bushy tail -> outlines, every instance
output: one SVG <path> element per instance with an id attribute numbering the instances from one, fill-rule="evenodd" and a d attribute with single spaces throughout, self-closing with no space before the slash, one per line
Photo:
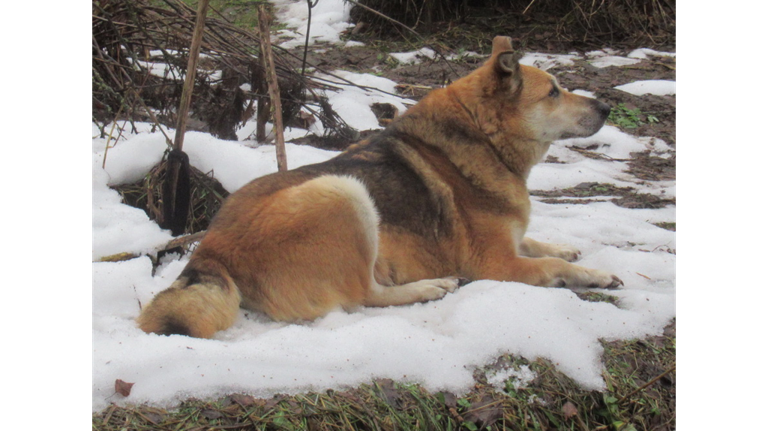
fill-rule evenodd
<path id="1" fill-rule="evenodd" d="M 202 274 L 188 266 L 176 281 L 167 289 L 159 293 L 143 310 L 137 321 L 141 329 L 146 332 L 164 335 L 178 334 L 201 338 L 209 338 L 216 332 L 230 327 L 237 317 L 241 299 L 239 291 L 231 277 L 225 273 L 216 275 Z"/>

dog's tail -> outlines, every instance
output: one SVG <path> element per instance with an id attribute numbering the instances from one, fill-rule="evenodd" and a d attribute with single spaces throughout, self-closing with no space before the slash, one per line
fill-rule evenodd
<path id="1" fill-rule="evenodd" d="M 201 268 L 200 261 L 193 258 L 178 278 L 168 289 L 159 293 L 142 311 L 137 320 L 139 326 L 144 332 L 165 335 L 178 334 L 201 338 L 209 338 L 216 332 L 230 327 L 237 317 L 241 299 L 239 290 L 223 266 L 209 261 L 205 268 Z"/>

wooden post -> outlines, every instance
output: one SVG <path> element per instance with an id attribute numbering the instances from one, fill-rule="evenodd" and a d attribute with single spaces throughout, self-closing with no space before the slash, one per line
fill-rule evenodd
<path id="1" fill-rule="evenodd" d="M 262 64 L 266 72 L 274 124 L 276 152 L 278 171 L 287 171 L 287 159 L 285 150 L 282 115 L 282 111 L 279 87 L 272 54 L 269 25 L 270 25 L 270 17 L 265 7 L 262 3 L 259 7 L 259 24 L 262 58 Z"/>

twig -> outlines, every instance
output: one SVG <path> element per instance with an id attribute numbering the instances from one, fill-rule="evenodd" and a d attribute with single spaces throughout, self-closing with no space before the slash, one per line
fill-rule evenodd
<path id="1" fill-rule="evenodd" d="M 643 385 L 637 388 L 625 396 L 620 399 L 617 403 L 619 404 L 623 402 L 631 396 L 641 391 L 651 385 L 676 369 L 676 365 L 673 365 L 672 367 L 661 374 L 652 379 Z"/>
<path id="2" fill-rule="evenodd" d="M 312 14 L 312 9 L 316 6 L 319 0 L 315 0 L 314 4 L 311 0 L 307 0 L 308 10 L 308 15 L 307 28 L 305 38 L 305 43 L 303 55 L 302 64 L 301 75 L 304 76 L 305 74 L 306 60 L 308 52 L 308 48 L 310 35 L 311 22 Z"/>
<path id="3" fill-rule="evenodd" d="M 531 1 L 528 5 L 524 10 L 522 13 L 522 15 L 525 15 L 529 9 L 533 4 L 537 0 L 531 0 Z"/>
<path id="4" fill-rule="evenodd" d="M 177 237 L 170 241 L 157 251 L 164 251 L 179 247 L 184 247 L 195 242 L 201 241 L 207 232 L 208 231 L 202 231 L 184 236 Z"/>
<path id="5" fill-rule="evenodd" d="M 117 124 L 117 118 L 120 114 L 124 105 L 122 103 L 119 109 L 114 120 L 105 144 L 105 150 L 102 165 L 102 169 L 105 169 L 106 162 L 108 151 L 111 147 L 110 146 L 110 142 L 113 136 L 114 131 Z M 117 138 L 114 140 L 117 141 Z"/>

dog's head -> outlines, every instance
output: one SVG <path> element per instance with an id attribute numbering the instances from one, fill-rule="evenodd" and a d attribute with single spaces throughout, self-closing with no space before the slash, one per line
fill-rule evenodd
<path id="1" fill-rule="evenodd" d="M 573 137 L 585 137 L 594 134 L 602 127 L 610 112 L 610 106 L 597 100 L 571 93 L 560 87 L 555 77 L 537 68 L 519 64 L 522 53 L 513 51 L 510 37 L 498 36 L 493 39 L 493 49 L 491 57 L 481 69 L 482 95 L 482 104 L 494 112 L 487 118 L 502 128 L 508 130 L 512 129 L 523 138 L 544 142 Z"/>

